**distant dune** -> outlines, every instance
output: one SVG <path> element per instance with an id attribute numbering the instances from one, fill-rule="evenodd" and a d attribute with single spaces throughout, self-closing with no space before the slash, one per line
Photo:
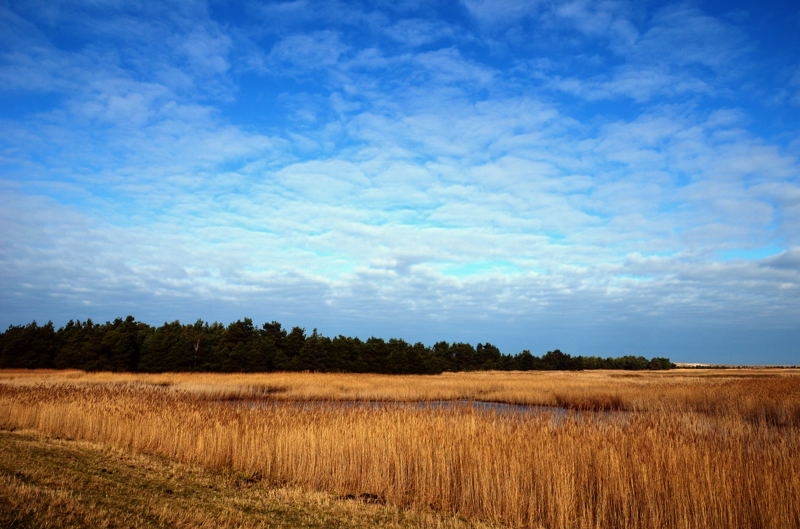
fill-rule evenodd
<path id="1" fill-rule="evenodd" d="M 708 367 L 712 367 L 713 364 L 705 363 L 678 362 L 675 362 L 675 365 L 679 368 L 689 368 Z"/>

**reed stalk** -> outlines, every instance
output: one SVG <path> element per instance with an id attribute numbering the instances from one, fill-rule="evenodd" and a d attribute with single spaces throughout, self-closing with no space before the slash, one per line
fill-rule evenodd
<path id="1" fill-rule="evenodd" d="M 718 377 L 718 372 L 622 377 L 618 373 L 535 376 L 492 374 L 431 377 L 362 377 L 305 374 L 263 375 L 130 375 L 0 373 L 0 427 L 33 429 L 51 436 L 92 441 L 215 468 L 231 469 L 267 483 L 293 486 L 423 510 L 433 510 L 511 527 L 576 528 L 800 528 L 800 468 L 795 457 L 800 449 L 800 381 L 797 372 Z M 470 406 L 461 400 L 481 400 L 562 405 L 560 410 L 522 412 Z M 454 399 L 448 406 L 418 406 L 408 402 Z M 361 399 L 361 403 L 343 400 L 343 396 Z"/>

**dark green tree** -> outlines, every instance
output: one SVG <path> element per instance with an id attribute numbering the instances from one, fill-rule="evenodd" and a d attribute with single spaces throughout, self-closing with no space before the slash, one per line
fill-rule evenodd
<path id="1" fill-rule="evenodd" d="M 472 345 L 467 343 L 453 343 L 450 347 L 450 353 L 453 359 L 451 369 L 455 371 L 470 371 L 478 369 L 480 363 L 477 361 L 476 350 Z"/>
<path id="2" fill-rule="evenodd" d="M 112 367 L 104 350 L 102 341 L 105 333 L 105 326 L 95 324 L 90 318 L 83 322 L 69 322 L 66 327 L 58 331 L 60 347 L 56 354 L 55 363 L 57 368 L 73 368 L 93 371 L 110 370 Z"/>
<path id="3" fill-rule="evenodd" d="M 534 366 L 535 358 L 530 351 L 526 349 L 517 355 L 516 359 L 515 366 L 517 370 L 527 371 L 535 368 Z"/>
<path id="4" fill-rule="evenodd" d="M 52 321 L 40 327 L 35 321 L 25 326 L 10 326 L 0 337 L 0 367 L 11 368 L 27 368 L 31 369 L 46 368 L 53 368 L 55 364 L 55 359 L 58 349 L 58 344 L 55 330 Z"/>
<path id="5" fill-rule="evenodd" d="M 542 362 L 545 369 L 556 370 L 572 370 L 579 369 L 578 363 L 569 355 L 557 349 L 556 350 L 547 352 L 542 358 Z"/>
<path id="6" fill-rule="evenodd" d="M 330 370 L 330 365 L 333 363 L 330 357 L 331 349 L 331 340 L 325 336 L 321 336 L 316 329 L 313 329 L 312 334 L 307 337 L 295 359 L 295 369 L 303 371 L 314 371 L 325 372 Z"/>
<path id="7" fill-rule="evenodd" d="M 479 343 L 476 347 L 475 358 L 475 369 L 488 370 L 499 369 L 501 366 L 501 352 L 497 347 L 487 342 L 484 344 Z"/>
<path id="8" fill-rule="evenodd" d="M 140 358 L 139 370 L 147 372 L 165 372 L 170 371 L 179 372 L 192 370 L 194 358 L 194 350 L 192 337 L 186 332 L 182 324 L 177 320 L 170 323 L 165 323 L 161 326 L 146 334 L 144 341 Z"/>
<path id="9" fill-rule="evenodd" d="M 125 320 L 118 318 L 111 323 L 103 325 L 101 352 L 103 360 L 111 371 L 126 371 L 133 372 L 138 370 L 144 341 L 147 334 L 148 326 L 138 323 L 133 316 L 128 315 Z"/>
<path id="10" fill-rule="evenodd" d="M 266 370 L 259 347 L 260 336 L 253 323 L 252 319 L 246 318 L 229 324 L 224 339 L 220 346 L 221 370 L 229 372 L 253 372 Z"/>
<path id="11" fill-rule="evenodd" d="M 44 368 L 48 367 L 122 371 L 243 371 L 300 370 L 389 373 L 436 373 L 465 370 L 598 369 L 670 369 L 676 366 L 666 358 L 656 357 L 648 360 L 642 356 L 627 355 L 619 357 L 571 356 L 557 349 L 538 358 L 527 349 L 515 356 L 503 354 L 497 347 L 487 342 L 478 344 L 437 342 L 432 348 L 418 342 L 412 345 L 402 339 L 393 338 L 388 341 L 373 336 L 366 341 L 340 335 L 332 340 L 314 330 L 307 338 L 304 328 L 294 327 L 289 333 L 277 322 L 265 323 L 259 330 L 254 327 L 252 319 L 245 318 L 225 326 L 219 323 L 208 324 L 199 319 L 192 325 L 182 325 L 178 320 L 154 329 L 130 316 L 99 325 L 88 319 L 84 322 L 71 320 L 62 328 L 55 330 L 52 322 L 40 327 L 35 321 L 27 325 L 11 326 L 0 335 L 0 367 Z"/>
<path id="12" fill-rule="evenodd" d="M 286 369 L 295 371 L 302 370 L 302 361 L 299 357 L 302 350 L 305 344 L 306 338 L 305 329 L 297 326 L 294 326 L 287 336 L 285 342 L 286 343 L 285 352 L 287 360 L 286 363 Z"/>
<path id="13" fill-rule="evenodd" d="M 454 362 L 455 360 L 451 350 L 450 344 L 444 341 L 440 341 L 435 343 L 432 349 L 432 352 L 434 368 L 437 372 L 450 371 L 455 371 Z"/>

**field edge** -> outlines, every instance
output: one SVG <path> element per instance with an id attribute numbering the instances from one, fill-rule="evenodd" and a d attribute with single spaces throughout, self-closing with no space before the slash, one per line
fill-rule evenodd
<path id="1" fill-rule="evenodd" d="M 411 511 L 352 498 L 341 498 L 326 494 L 285 487 L 272 487 L 244 475 L 184 464 L 158 456 L 127 452 L 107 445 L 48 437 L 36 431 L 0 429 L 0 528 L 21 529 L 46 527 L 56 529 L 75 529 L 89 527 L 104 529 L 129 528 L 303 528 L 307 529 L 375 527 L 401 529 L 438 527 L 444 529 L 491 529 L 489 526 L 439 514 Z"/>

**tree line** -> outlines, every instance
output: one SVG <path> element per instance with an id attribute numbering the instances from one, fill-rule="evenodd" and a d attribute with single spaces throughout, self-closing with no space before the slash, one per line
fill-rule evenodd
<path id="1" fill-rule="evenodd" d="M 52 323 L 11 326 L 0 335 L 0 368 L 71 368 L 89 371 L 166 372 L 198 371 L 209 372 L 259 372 L 282 371 L 355 372 L 398 374 L 435 374 L 447 371 L 506 370 L 665 369 L 676 367 L 669 359 L 657 357 L 648 360 L 642 356 L 601 357 L 589 356 L 572 356 L 557 349 L 538 357 L 526 349 L 515 355 L 505 354 L 488 342 L 479 344 L 438 342 L 431 346 L 395 338 L 387 340 L 374 337 L 365 340 L 339 335 L 332 338 L 320 335 L 315 328 L 309 335 L 301 326 L 286 330 L 279 322 L 264 323 L 259 329 L 249 317 L 226 325 L 199 320 L 192 324 L 183 324 L 177 321 L 154 327 L 129 317 L 100 324 L 91 321 L 71 321 L 57 330 Z"/>

